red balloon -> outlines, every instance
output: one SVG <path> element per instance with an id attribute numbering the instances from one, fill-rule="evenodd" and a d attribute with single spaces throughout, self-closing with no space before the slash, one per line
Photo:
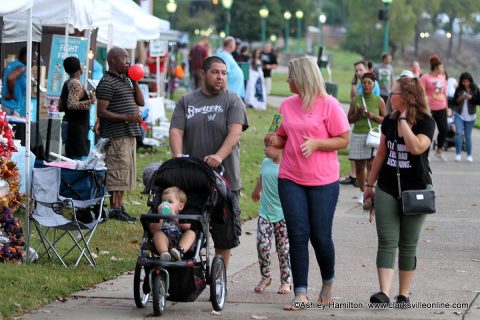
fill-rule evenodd
<path id="1" fill-rule="evenodd" d="M 128 74 L 129 78 L 135 81 L 137 81 L 143 78 L 144 74 L 144 70 L 142 65 L 138 64 L 133 64 L 135 65 L 130 66 L 128 70 Z"/>

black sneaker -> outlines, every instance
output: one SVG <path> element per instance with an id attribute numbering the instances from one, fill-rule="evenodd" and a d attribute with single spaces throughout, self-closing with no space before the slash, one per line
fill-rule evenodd
<path id="1" fill-rule="evenodd" d="M 347 185 L 350 184 L 354 185 L 356 182 L 356 178 L 354 178 L 350 176 L 348 176 L 348 177 L 342 180 L 341 179 L 339 183 L 343 185 Z"/>
<path id="2" fill-rule="evenodd" d="M 117 215 L 119 211 L 119 209 L 117 208 L 113 208 L 115 209 L 110 209 L 108 212 L 108 218 L 111 219 L 116 219 Z"/>
<path id="3" fill-rule="evenodd" d="M 405 309 L 410 303 L 410 298 L 403 295 L 398 295 L 396 298 L 396 307 L 398 308 Z"/>
<path id="4" fill-rule="evenodd" d="M 126 213 L 121 211 L 117 211 L 115 218 L 116 219 L 120 221 L 125 221 L 131 223 L 135 223 L 136 219 L 132 217 L 131 217 L 127 214 Z"/>
<path id="5" fill-rule="evenodd" d="M 376 304 L 386 304 L 390 303 L 390 299 L 389 298 L 386 294 L 382 292 L 377 292 L 379 293 L 376 293 L 370 297 L 370 302 Z"/>
<path id="6" fill-rule="evenodd" d="M 131 220 L 136 221 L 136 217 L 133 217 L 128 214 L 125 210 L 124 206 L 122 204 L 120 207 L 121 212 L 125 215 Z"/>

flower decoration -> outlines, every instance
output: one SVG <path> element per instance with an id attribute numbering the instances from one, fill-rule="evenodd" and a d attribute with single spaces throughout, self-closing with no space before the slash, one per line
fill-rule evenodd
<path id="1" fill-rule="evenodd" d="M 0 261 L 5 262 L 20 262 L 22 258 L 23 253 L 23 249 L 24 243 L 22 239 L 23 235 L 23 230 L 20 224 L 18 219 L 13 216 L 12 210 L 4 206 L 0 213 L 0 232 L 3 234 L 0 238 Z"/>
<path id="2" fill-rule="evenodd" d="M 0 111 L 0 156 L 4 157 L 11 158 L 12 152 L 16 152 L 17 150 L 14 143 L 14 134 L 11 126 L 7 120 L 6 113 Z"/>
<path id="3" fill-rule="evenodd" d="M 19 191 L 20 183 L 20 176 L 16 163 L 10 160 L 12 153 L 17 151 L 13 141 L 14 135 L 11 125 L 9 125 L 5 113 L 0 111 L 0 261 L 5 262 L 20 262 L 22 258 L 24 242 L 23 241 L 23 229 L 18 219 L 14 217 L 13 213 L 19 206 L 22 200 L 22 196 Z"/>

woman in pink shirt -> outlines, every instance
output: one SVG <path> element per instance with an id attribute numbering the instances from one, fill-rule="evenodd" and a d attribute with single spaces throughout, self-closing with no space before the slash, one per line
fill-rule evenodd
<path id="1" fill-rule="evenodd" d="M 332 288 L 334 277 L 335 254 L 332 236 L 332 223 L 339 192 L 339 164 L 337 150 L 347 147 L 349 142 L 349 125 L 346 115 L 338 101 L 326 93 L 324 81 L 317 65 L 309 58 L 304 57 L 294 59 L 289 62 L 288 81 L 290 91 L 296 95 L 284 99 L 279 112 L 284 116 L 278 132 L 265 136 L 265 144 L 285 148 L 280 167 L 278 184 L 279 194 L 285 217 L 290 245 L 290 255 L 295 297 L 291 304 L 284 305 L 286 310 L 302 309 L 302 302 L 307 302 L 308 274 L 309 265 L 308 246 L 309 239 L 313 247 L 321 273 L 323 284 L 317 302 L 325 305 L 333 301 Z"/>
<path id="2" fill-rule="evenodd" d="M 447 160 L 443 153 L 443 148 L 448 131 L 447 116 L 448 99 L 447 98 L 447 82 L 443 65 L 440 59 L 437 55 L 432 55 L 430 58 L 430 63 L 431 69 L 430 73 L 426 74 L 421 77 L 421 82 L 426 92 L 428 105 L 438 128 L 438 133 L 436 141 L 436 152 L 433 154 L 442 161 L 447 161 Z"/>

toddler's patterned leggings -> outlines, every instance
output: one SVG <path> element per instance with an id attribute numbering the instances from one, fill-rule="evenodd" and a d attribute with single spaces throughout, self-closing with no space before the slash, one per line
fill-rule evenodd
<path id="1" fill-rule="evenodd" d="M 291 273 L 289 255 L 289 244 L 285 219 L 273 223 L 261 217 L 258 218 L 257 237 L 257 249 L 260 268 L 262 278 L 267 278 L 271 277 L 271 252 L 273 237 L 275 234 L 276 251 L 278 256 L 280 269 L 281 281 L 282 284 L 286 284 L 290 282 Z"/>

